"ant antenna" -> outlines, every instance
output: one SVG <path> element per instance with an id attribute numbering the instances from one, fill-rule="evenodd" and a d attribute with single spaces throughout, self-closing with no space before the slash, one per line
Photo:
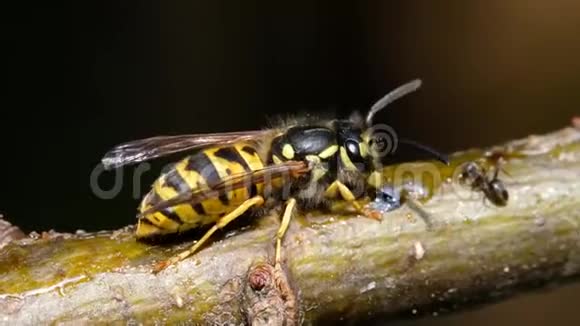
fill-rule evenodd
<path id="1" fill-rule="evenodd" d="M 416 90 L 420 87 L 422 83 L 420 79 L 416 79 L 412 81 L 402 85 L 388 93 L 382 98 L 375 103 L 370 109 L 366 117 L 366 125 L 371 126 L 374 115 L 381 110 L 393 102 L 402 97 Z"/>

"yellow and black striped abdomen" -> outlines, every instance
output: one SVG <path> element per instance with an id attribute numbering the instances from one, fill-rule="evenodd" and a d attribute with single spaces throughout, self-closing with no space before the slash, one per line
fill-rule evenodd
<path id="1" fill-rule="evenodd" d="M 153 185 L 151 190 L 144 198 L 139 209 L 142 212 L 158 203 L 172 198 L 182 193 L 194 192 L 200 189 L 210 189 L 228 176 L 262 169 L 264 165 L 255 148 L 251 144 L 241 143 L 230 146 L 207 148 L 178 162 L 172 169 L 158 178 Z M 184 204 L 164 209 L 140 218 L 137 229 L 137 237 L 146 237 L 158 234 L 166 234 L 179 232 L 216 222 L 220 217 L 228 213 L 237 207 L 247 199 L 261 193 L 263 185 L 259 184 L 252 184 L 247 187 L 242 187 L 228 192 L 220 197 L 207 199 L 194 205 Z"/>

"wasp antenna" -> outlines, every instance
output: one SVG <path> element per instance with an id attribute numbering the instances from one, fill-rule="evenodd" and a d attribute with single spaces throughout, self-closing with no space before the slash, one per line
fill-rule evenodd
<path id="1" fill-rule="evenodd" d="M 431 155 L 436 159 L 441 162 L 447 165 L 451 164 L 450 163 L 449 158 L 445 155 L 430 147 L 408 139 L 400 139 L 397 141 L 401 144 L 403 144 L 408 145 Z"/>
<path id="2" fill-rule="evenodd" d="M 421 86 L 422 82 L 420 79 L 416 79 L 402 85 L 388 93 L 374 104 L 370 109 L 366 117 L 366 122 L 367 126 L 371 126 L 374 115 L 381 110 L 387 106 L 391 103 L 404 96 L 416 90 Z"/>

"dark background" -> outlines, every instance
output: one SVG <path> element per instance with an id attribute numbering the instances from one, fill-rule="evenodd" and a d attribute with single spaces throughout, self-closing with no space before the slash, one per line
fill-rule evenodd
<path id="1" fill-rule="evenodd" d="M 0 197 L 0 212 L 27 231 L 55 229 L 59 231 L 112 229 L 133 223 L 139 198 L 132 195 L 132 168 L 124 169 L 123 190 L 111 199 L 100 199 L 91 187 L 90 176 L 104 153 L 117 143 L 153 135 L 226 131 L 261 128 L 274 115 L 301 112 L 332 112 L 341 115 L 366 108 L 392 88 L 417 77 L 424 80 L 421 90 L 390 107 L 378 119 L 395 127 L 399 134 L 425 142 L 445 152 L 492 144 L 534 133 L 549 132 L 569 124 L 572 115 L 580 113 L 580 35 L 578 30 L 580 3 L 572 0 L 515 0 L 459 1 L 327 1 L 282 2 L 222 1 L 167 1 L 161 4 L 144 1 L 104 1 L 63 6 L 33 5 L 12 6 L 2 10 L 3 76 L 8 86 L 3 92 L 1 128 L 2 193 Z M 525 323 L 544 326 L 560 317 L 562 322 L 580 321 L 573 310 L 580 295 L 578 288 L 568 287 L 547 296 L 531 296 L 449 319 L 438 317 L 425 323 Z M 165 162 L 160 159 L 140 180 L 138 195 L 144 193 Z M 115 174 L 106 173 L 99 180 L 103 188 L 110 186 Z"/>

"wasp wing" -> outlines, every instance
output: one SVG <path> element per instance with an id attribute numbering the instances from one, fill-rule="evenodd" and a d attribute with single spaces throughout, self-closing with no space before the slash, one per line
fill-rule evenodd
<path id="1" fill-rule="evenodd" d="M 310 169 L 307 163 L 302 161 L 287 161 L 279 164 L 267 166 L 262 169 L 233 175 L 228 177 L 221 182 L 211 187 L 206 187 L 190 192 L 186 192 L 180 193 L 176 196 L 170 199 L 162 201 L 144 211 L 137 216 L 140 217 L 171 207 L 186 203 L 194 205 L 210 198 L 216 198 L 236 189 L 239 189 L 253 184 L 267 182 L 273 179 L 283 177 L 287 177 L 295 179 L 308 173 Z"/>
<path id="2" fill-rule="evenodd" d="M 175 153 L 211 145 L 224 145 L 234 143 L 240 141 L 247 141 L 261 138 L 271 134 L 275 134 L 277 130 L 271 129 L 262 130 L 231 132 L 181 135 L 152 137 L 123 143 L 118 145 L 106 153 L 102 159 L 103 166 L 106 170 L 117 168 L 125 165 L 137 163 Z"/>

